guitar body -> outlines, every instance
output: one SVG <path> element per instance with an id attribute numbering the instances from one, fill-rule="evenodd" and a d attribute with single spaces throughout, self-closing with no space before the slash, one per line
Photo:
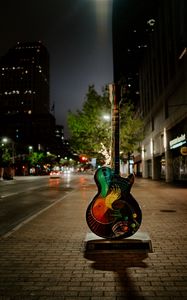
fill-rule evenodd
<path id="1" fill-rule="evenodd" d="M 121 177 L 120 175 L 116 175 L 112 169 L 108 167 L 102 167 L 97 170 L 94 177 L 96 184 L 98 188 L 98 192 L 89 205 L 86 212 L 86 217 L 87 223 L 92 232 L 101 237 L 110 239 L 114 239 L 125 238 L 130 236 L 134 234 L 139 228 L 141 224 L 142 216 L 141 210 L 138 204 L 130 192 L 134 179 L 133 174 L 126 178 Z"/>
<path id="2" fill-rule="evenodd" d="M 121 177 L 119 174 L 120 165 L 119 160 L 119 101 L 121 93 L 120 86 L 116 84 L 109 85 L 111 105 L 112 124 L 111 153 L 111 168 L 107 167 L 99 168 L 96 172 L 94 178 L 98 188 L 98 192 L 87 208 L 86 215 L 87 223 L 92 232 L 101 237 L 108 239 L 115 239 L 131 237 L 140 227 L 142 219 L 142 215 L 140 207 L 130 192 L 132 186 L 134 181 L 134 177 L 132 174 L 125 178 Z"/>

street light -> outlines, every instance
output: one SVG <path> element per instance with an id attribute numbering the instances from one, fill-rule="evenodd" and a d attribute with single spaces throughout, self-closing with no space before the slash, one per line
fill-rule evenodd
<path id="1" fill-rule="evenodd" d="M 4 138 L 3 137 L 2 142 L 6 144 L 8 141 L 8 139 L 6 138 Z"/>
<path id="2" fill-rule="evenodd" d="M 105 115 L 107 114 L 103 115 L 103 120 L 108 121 L 110 121 L 111 117 L 110 115 Z"/>
<path id="3" fill-rule="evenodd" d="M 29 152 L 30 154 L 33 150 L 33 146 L 28 146 Z"/>

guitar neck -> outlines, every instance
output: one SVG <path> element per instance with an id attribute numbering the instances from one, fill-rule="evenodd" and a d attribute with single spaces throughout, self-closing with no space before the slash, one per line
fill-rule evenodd
<path id="1" fill-rule="evenodd" d="M 112 123 L 112 132 L 111 151 L 111 167 L 114 171 L 116 175 L 119 175 L 120 171 L 120 167 L 119 150 L 119 109 L 120 93 L 120 89 L 119 85 L 115 84 L 113 84 L 112 87 L 111 107 Z"/>

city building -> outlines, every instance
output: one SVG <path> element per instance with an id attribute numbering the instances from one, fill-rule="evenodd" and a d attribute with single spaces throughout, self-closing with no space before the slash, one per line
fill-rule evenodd
<path id="1" fill-rule="evenodd" d="M 138 106 L 140 102 L 139 85 L 139 66 L 145 52 L 145 50 L 148 46 L 149 37 L 153 29 L 156 3 L 152 0 L 125 0 L 127 1 L 119 0 L 114 0 L 113 3 L 113 62 L 114 83 L 119 83 L 123 85 L 125 94 L 125 98 L 128 96 L 129 99 L 133 101 L 136 106 Z"/>
<path id="2" fill-rule="evenodd" d="M 154 27 L 154 31 L 150 37 L 149 46 L 146 50 L 143 62 L 141 63 L 139 71 L 140 89 L 140 107 L 145 123 L 145 138 L 142 143 L 142 153 L 141 157 L 142 161 L 142 176 L 154 179 L 162 179 L 167 182 L 178 181 L 187 181 L 187 85 L 187 21 L 186 17 L 187 9 L 187 4 L 185 0 L 178 2 L 171 0 L 159 1 L 158 12 Z M 139 163 L 137 162 L 137 168 Z"/>
<path id="3" fill-rule="evenodd" d="M 131 93 L 131 98 L 136 105 L 136 109 L 144 120 L 145 128 L 145 136 L 141 146 L 142 150 L 141 153 L 134 153 L 134 170 L 136 175 L 141 175 L 145 178 L 151 178 L 155 180 L 163 180 L 167 182 L 178 181 L 187 181 L 187 89 L 187 4 L 185 0 L 181 0 L 178 2 L 174 0 L 154 1 L 139 1 L 135 0 L 129 1 L 116 0 L 114 3 L 114 15 L 113 19 L 114 77 L 115 81 L 119 81 L 123 76 L 128 87 L 134 91 Z M 138 97 L 133 98 L 133 93 Z"/>
<path id="4" fill-rule="evenodd" d="M 33 170 L 30 167 L 27 159 L 32 152 L 44 152 L 47 156 L 50 152 L 55 159 L 55 163 L 59 162 L 62 157 L 72 157 L 71 150 L 68 141 L 64 139 L 64 129 L 62 125 L 57 125 L 54 114 L 54 104 L 50 107 L 50 93 L 49 70 L 49 55 L 45 46 L 40 42 L 18 42 L 15 46 L 8 50 L 7 54 L 0 58 L 0 177 L 6 178 L 5 173 L 7 173 L 7 178 L 12 178 L 12 175 L 27 175 Z M 7 149 L 11 157 L 5 160 L 3 157 Z M 44 170 L 38 168 L 37 175 Z M 6 168 L 6 172 L 2 170 Z"/>
<path id="5" fill-rule="evenodd" d="M 0 137 L 6 136 L 13 140 L 18 152 L 26 153 L 28 145 L 32 145 L 35 150 L 41 150 L 48 149 L 50 145 L 53 145 L 55 136 L 55 118 L 50 112 L 49 83 L 49 55 L 45 46 L 40 42 L 27 42 L 23 43 L 19 42 L 6 53 L 0 60 Z"/>

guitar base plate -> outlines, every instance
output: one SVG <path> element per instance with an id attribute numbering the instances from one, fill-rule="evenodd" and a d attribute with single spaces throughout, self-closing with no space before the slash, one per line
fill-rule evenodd
<path id="1" fill-rule="evenodd" d="M 130 237 L 123 239 L 111 239 L 113 240 L 103 238 L 98 236 L 91 232 L 88 232 L 87 234 L 84 242 L 85 252 L 89 252 L 96 253 L 101 252 L 114 253 L 124 251 L 128 253 L 131 252 L 142 252 L 144 253 L 153 252 L 152 243 L 148 233 L 140 231 L 137 231 L 135 234 Z"/>

